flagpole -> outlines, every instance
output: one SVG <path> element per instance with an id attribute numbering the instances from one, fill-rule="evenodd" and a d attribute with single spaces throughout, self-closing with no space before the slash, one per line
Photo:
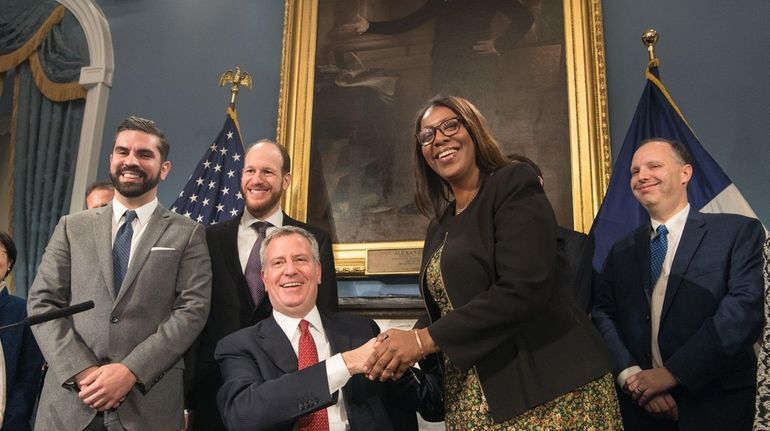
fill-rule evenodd
<path id="1" fill-rule="evenodd" d="M 194 169 L 187 183 L 171 207 L 171 211 L 175 212 L 205 225 L 212 225 L 236 217 L 243 211 L 244 203 L 240 189 L 241 173 L 243 169 L 244 150 L 235 108 L 235 104 L 241 85 L 252 89 L 252 79 L 249 73 L 236 66 L 235 70 L 227 70 L 220 77 L 218 86 L 223 87 L 229 84 L 231 94 L 224 125 L 209 147 L 207 146 L 203 156 Z"/>
<path id="2" fill-rule="evenodd" d="M 231 96 L 229 106 L 231 110 L 235 110 L 235 104 L 237 96 L 240 90 L 241 85 L 245 86 L 250 89 L 252 88 L 252 79 L 249 73 L 245 71 L 241 71 L 240 67 L 236 65 L 235 71 L 229 70 L 225 71 L 221 76 L 219 82 L 220 87 L 231 84 L 230 90 Z"/>
<path id="3" fill-rule="evenodd" d="M 641 38 L 643 43 L 647 48 L 649 59 L 651 62 L 657 59 L 654 51 L 654 46 L 658 40 L 658 34 L 656 30 L 652 29 L 648 29 L 642 34 Z"/>

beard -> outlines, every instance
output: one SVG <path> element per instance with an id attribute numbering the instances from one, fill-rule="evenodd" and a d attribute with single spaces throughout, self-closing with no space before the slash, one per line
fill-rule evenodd
<path id="1" fill-rule="evenodd" d="M 241 189 L 241 193 L 244 199 L 247 210 L 255 217 L 263 220 L 268 214 L 280 201 L 282 195 L 282 191 L 280 188 L 276 191 L 272 189 L 269 196 L 266 200 L 255 203 L 249 201 L 247 197 L 249 191 L 243 187 Z"/>
<path id="2" fill-rule="evenodd" d="M 137 167 L 123 167 L 116 171 L 110 172 L 110 178 L 116 191 L 126 198 L 133 198 L 141 196 L 156 187 L 160 180 L 160 171 L 153 177 L 149 176 L 146 172 Z M 120 183 L 120 175 L 124 172 L 132 172 L 140 176 L 142 181 L 137 183 Z"/>

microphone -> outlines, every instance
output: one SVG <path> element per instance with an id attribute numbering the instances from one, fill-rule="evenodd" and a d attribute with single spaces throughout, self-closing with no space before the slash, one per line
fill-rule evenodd
<path id="1" fill-rule="evenodd" d="M 0 330 L 25 324 L 30 326 L 35 325 L 59 318 L 67 317 L 94 308 L 94 302 L 89 300 L 81 303 L 55 310 L 35 315 L 29 316 L 18 322 L 0 327 Z"/>

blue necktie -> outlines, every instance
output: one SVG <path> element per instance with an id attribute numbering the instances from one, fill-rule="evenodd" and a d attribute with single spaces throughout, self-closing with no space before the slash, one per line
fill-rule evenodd
<path id="1" fill-rule="evenodd" d="M 115 296 L 117 296 L 127 271 L 133 234 L 133 228 L 132 223 L 137 216 L 136 212 L 132 210 L 128 210 L 125 214 L 125 223 L 118 228 L 113 247 L 113 276 Z"/>
<path id="2" fill-rule="evenodd" d="M 265 295 L 265 289 L 261 274 L 262 267 L 259 253 L 261 245 L 265 238 L 267 228 L 272 225 L 267 222 L 258 221 L 251 225 L 257 231 L 258 237 L 250 253 L 245 270 L 245 275 L 251 296 L 254 302 L 255 308 L 259 307 Z"/>
<path id="3" fill-rule="evenodd" d="M 650 259 L 651 263 L 650 272 L 650 291 L 652 291 L 661 273 L 663 262 L 665 258 L 668 244 L 667 239 L 667 235 L 668 231 L 665 225 L 660 225 L 656 230 L 656 236 L 650 241 Z"/>

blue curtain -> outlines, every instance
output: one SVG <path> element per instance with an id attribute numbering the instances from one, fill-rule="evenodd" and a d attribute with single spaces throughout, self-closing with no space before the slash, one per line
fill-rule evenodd
<path id="1" fill-rule="evenodd" d="M 0 21 L 0 55 L 5 54 L 6 60 L 16 55 L 14 70 L 14 110 L 12 128 L 12 144 L 14 148 L 13 173 L 12 234 L 18 250 L 18 257 L 13 274 L 15 296 L 25 297 L 50 236 L 59 218 L 67 211 L 71 197 L 73 181 L 84 108 L 85 91 L 77 83 L 81 68 L 89 63 L 85 36 L 75 18 L 61 6 L 50 0 L 34 1 L 31 6 L 29 0 L 17 4 L 17 9 L 9 6 L 0 11 Z M 29 25 L 37 25 L 33 32 Z"/>

